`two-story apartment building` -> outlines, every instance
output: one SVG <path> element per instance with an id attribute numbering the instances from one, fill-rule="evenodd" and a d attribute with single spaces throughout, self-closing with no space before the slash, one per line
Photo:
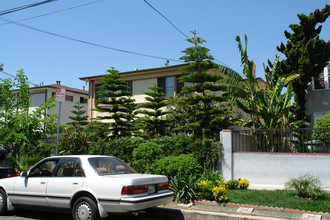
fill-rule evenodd
<path id="1" fill-rule="evenodd" d="M 305 112 L 307 115 L 311 115 L 311 125 L 312 127 L 316 119 L 322 116 L 328 112 L 330 112 L 330 74 L 329 76 L 330 68 L 330 61 L 329 61 L 327 66 L 325 66 L 323 72 L 318 76 L 320 77 L 313 77 L 309 88 L 306 95 L 306 99 L 307 101 L 305 105 L 306 109 Z"/>
<path id="2" fill-rule="evenodd" d="M 57 84 L 45 85 L 44 86 L 32 87 L 30 89 L 31 94 L 30 99 L 29 112 L 32 112 L 36 108 L 43 104 L 49 99 L 56 94 L 56 89 L 58 88 L 65 89 L 66 92 L 65 97 L 65 102 L 62 102 L 61 107 L 61 115 L 60 124 L 65 124 L 72 121 L 69 117 L 74 115 L 70 112 L 74 110 L 73 106 L 78 102 L 85 107 L 82 109 L 87 111 L 88 95 L 88 91 L 60 85 L 60 81 L 57 81 Z M 58 114 L 58 108 L 59 103 L 55 102 L 55 107 L 47 111 L 48 114 Z"/>
<path id="3" fill-rule="evenodd" d="M 163 89 L 167 97 L 171 95 L 175 95 L 179 93 L 184 84 L 178 82 L 178 77 L 181 76 L 180 68 L 187 64 L 182 64 L 180 65 L 167 66 L 157 68 L 153 68 L 140 70 L 136 69 L 132 71 L 118 73 L 123 77 L 121 78 L 127 82 L 127 83 L 137 104 L 141 104 L 146 102 L 145 97 L 146 97 L 145 92 L 149 91 L 148 88 L 157 85 Z M 95 75 L 97 76 L 82 77 L 80 79 L 89 83 L 89 92 L 88 113 L 89 119 L 95 118 L 99 113 L 91 110 L 95 108 L 95 100 L 97 100 L 97 88 L 101 83 L 103 79 L 104 75 Z"/>
<path id="4" fill-rule="evenodd" d="M 178 78 L 183 75 L 179 69 L 188 64 L 182 64 L 178 65 L 174 65 L 170 66 L 166 65 L 162 67 L 146 69 L 140 70 L 136 69 L 132 71 L 118 73 L 123 77 L 121 78 L 127 82 L 127 83 L 137 104 L 141 104 L 146 102 L 145 96 L 146 98 L 145 92 L 149 91 L 149 87 L 156 85 L 161 88 L 168 98 L 171 95 L 175 96 L 180 93 L 182 87 L 191 84 L 186 82 L 186 84 L 178 82 Z M 101 83 L 105 75 L 97 75 L 93 76 L 84 77 L 80 78 L 80 79 L 89 83 L 88 112 L 89 119 L 97 117 L 101 113 L 91 110 L 95 108 L 95 102 L 97 99 L 97 88 Z M 264 80 L 260 78 L 256 78 L 259 84 L 263 89 L 265 85 Z M 224 74 L 219 71 L 215 69 L 210 69 L 209 72 L 216 74 Z M 240 110 L 234 107 L 233 108 L 234 111 L 240 112 Z"/>

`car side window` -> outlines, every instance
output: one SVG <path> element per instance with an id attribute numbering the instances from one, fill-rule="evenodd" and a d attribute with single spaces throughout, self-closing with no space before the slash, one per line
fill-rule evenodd
<path id="1" fill-rule="evenodd" d="M 84 176 L 84 173 L 82 167 L 81 167 L 79 159 L 75 158 L 68 158 L 61 160 L 56 172 L 55 176 L 64 177 L 83 176 Z"/>
<path id="2" fill-rule="evenodd" d="M 29 177 L 42 177 L 51 176 L 58 161 L 59 160 L 47 160 L 36 166 L 32 168 L 29 174 Z"/>

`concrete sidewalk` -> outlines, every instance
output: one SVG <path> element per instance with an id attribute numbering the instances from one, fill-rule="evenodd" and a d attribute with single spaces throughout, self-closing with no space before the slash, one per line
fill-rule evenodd
<path id="1" fill-rule="evenodd" d="M 215 202 L 201 201 L 194 204 L 186 205 L 181 205 L 176 203 L 172 203 L 156 208 L 159 212 L 162 209 L 168 213 L 173 212 L 176 212 L 176 217 L 180 214 L 182 218 L 170 218 L 168 219 L 195 220 L 218 220 L 223 219 L 227 220 L 258 219 L 293 219 L 326 220 L 330 220 L 330 213 L 323 213 L 309 212 L 298 210 L 279 208 L 270 207 L 254 206 L 242 205 L 229 203 L 224 206 L 219 205 Z"/>

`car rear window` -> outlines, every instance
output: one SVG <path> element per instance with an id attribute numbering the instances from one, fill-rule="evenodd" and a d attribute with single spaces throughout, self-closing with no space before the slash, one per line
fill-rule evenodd
<path id="1" fill-rule="evenodd" d="M 89 158 L 89 162 L 96 172 L 100 175 L 105 175 L 122 174 L 126 174 L 137 173 L 134 169 L 129 166 L 119 159 L 114 157 L 92 157 L 94 158 Z"/>

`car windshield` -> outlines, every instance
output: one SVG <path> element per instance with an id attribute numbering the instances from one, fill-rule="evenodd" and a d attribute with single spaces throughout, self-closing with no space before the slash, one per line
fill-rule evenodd
<path id="1" fill-rule="evenodd" d="M 121 174 L 126 174 L 137 173 L 134 169 L 129 166 L 119 159 L 114 157 L 92 157 L 94 158 L 89 158 L 89 162 L 96 172 L 100 175 L 104 175 Z"/>

